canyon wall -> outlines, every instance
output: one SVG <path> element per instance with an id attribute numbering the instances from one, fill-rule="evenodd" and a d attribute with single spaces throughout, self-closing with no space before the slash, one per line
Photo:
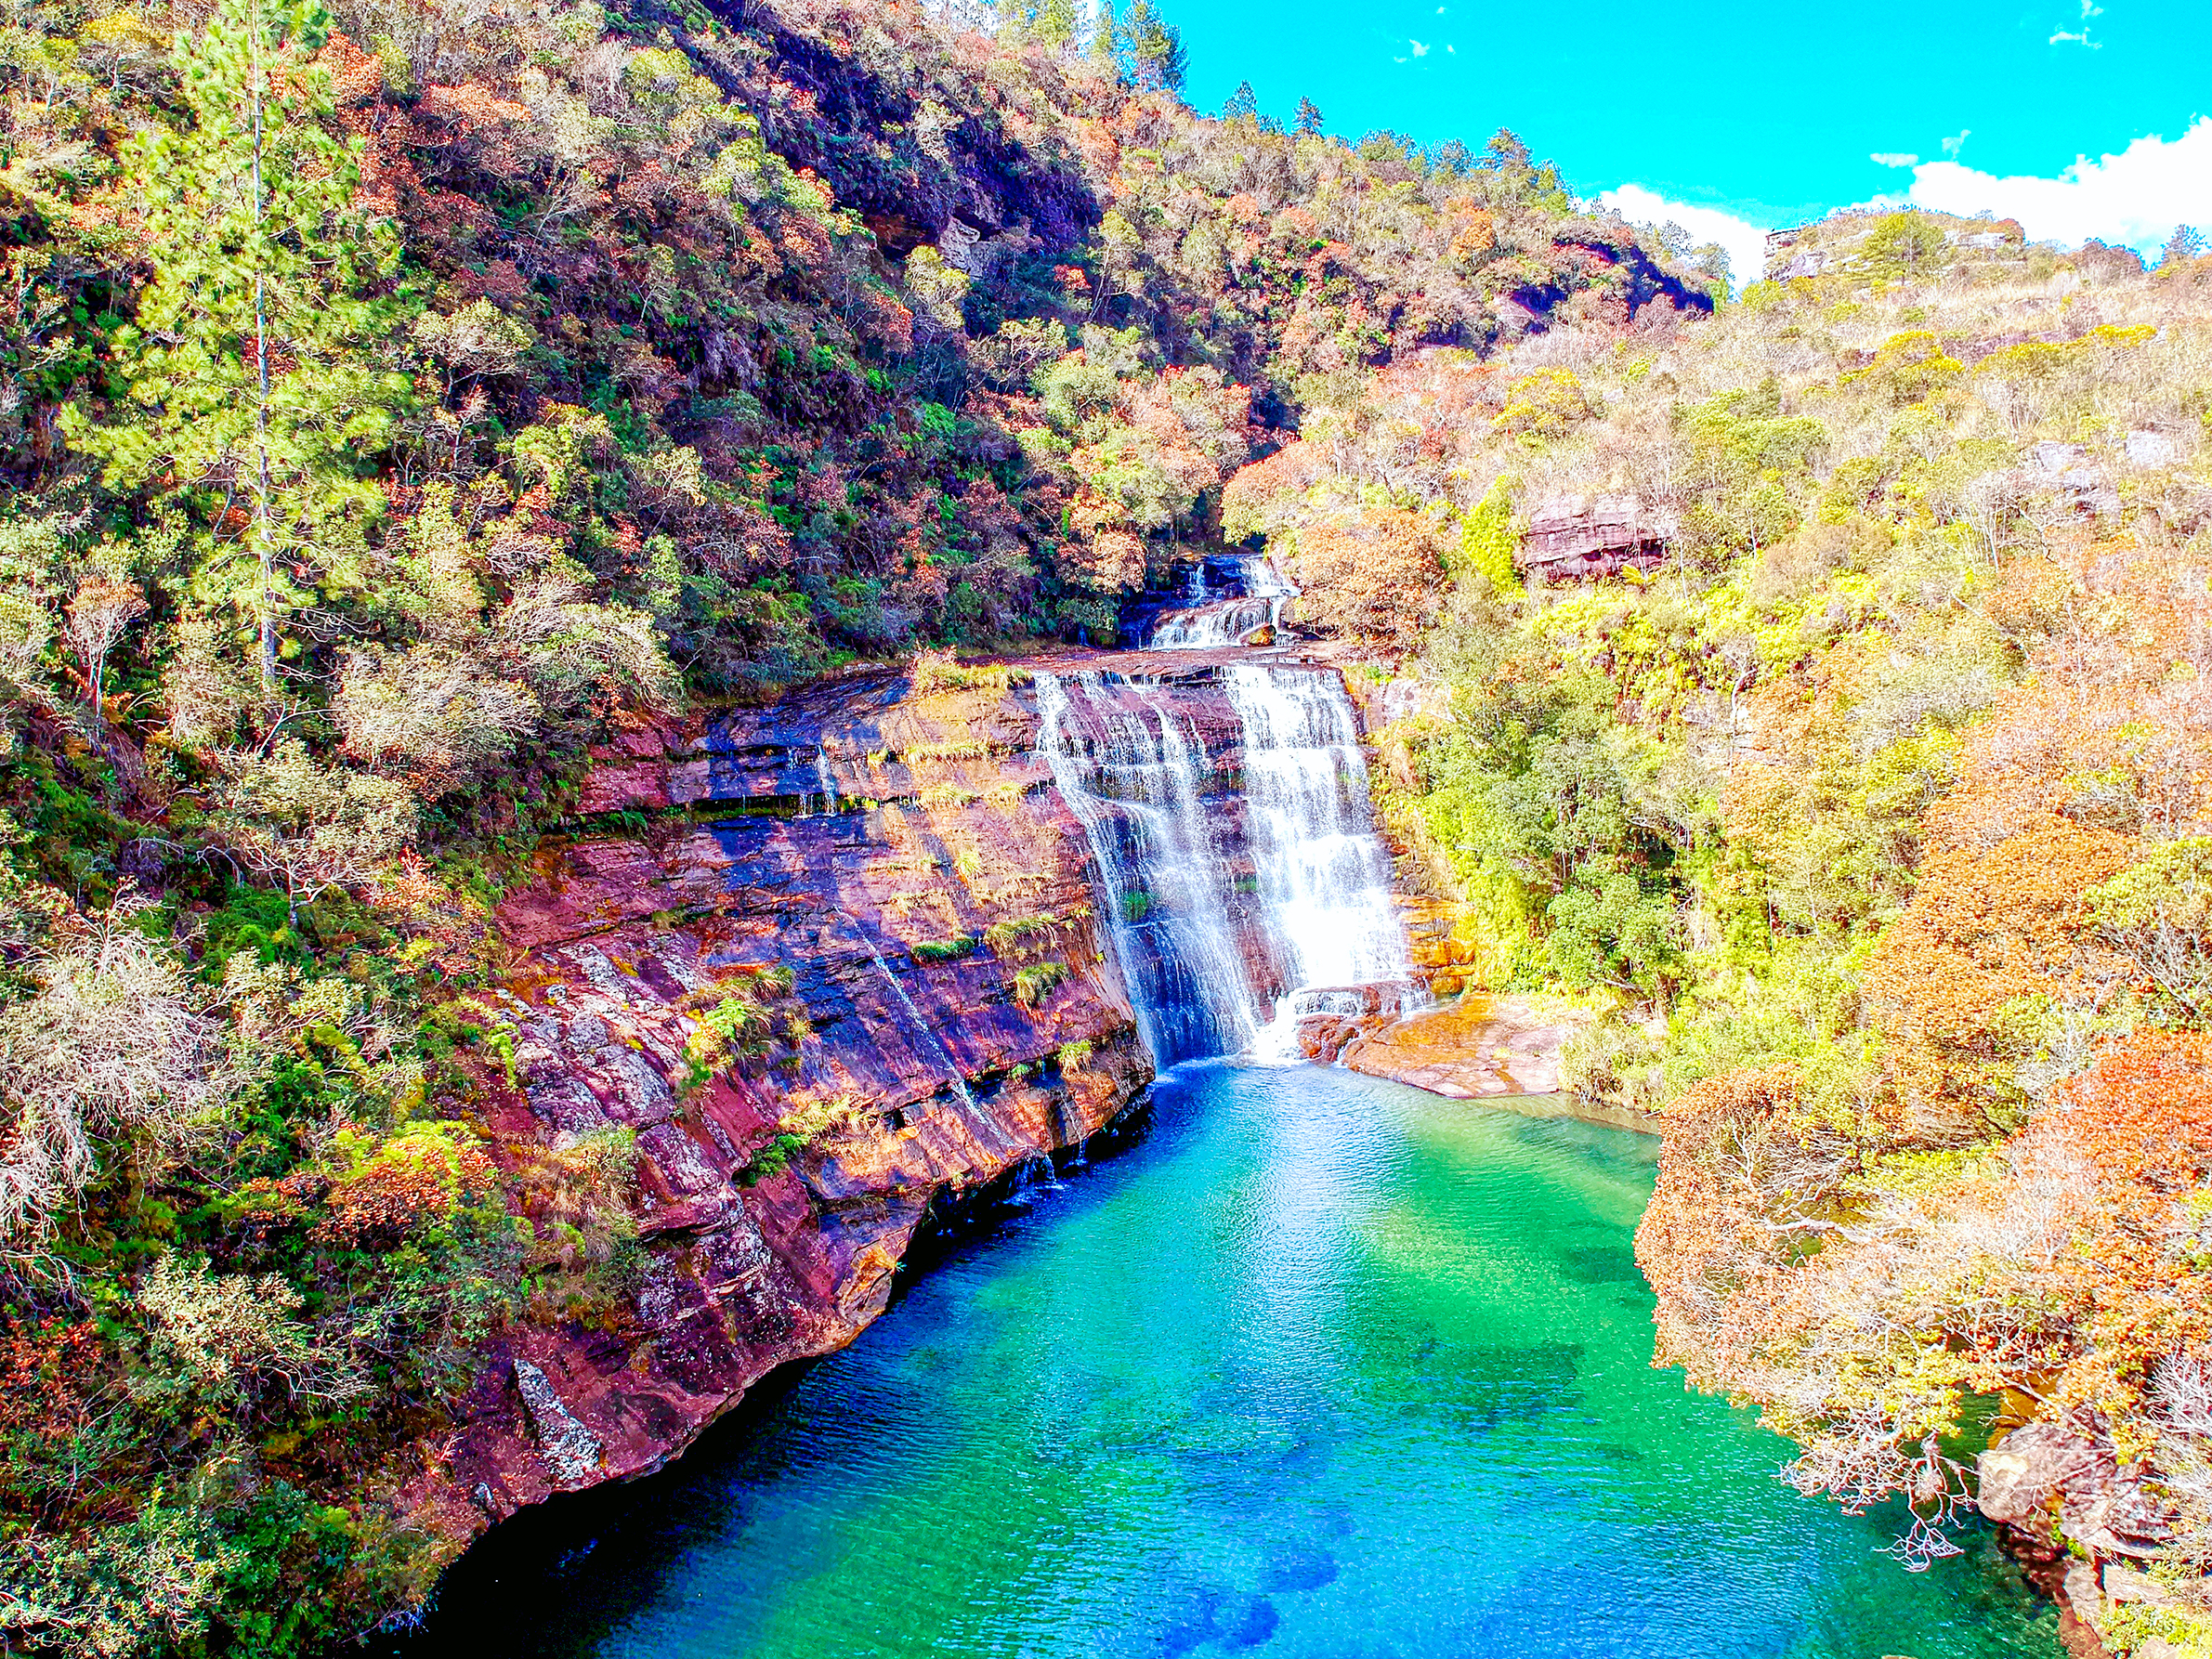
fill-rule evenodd
<path id="1" fill-rule="evenodd" d="M 507 895 L 496 917 L 512 962 L 495 997 L 512 1036 L 511 1079 L 491 1078 L 493 1144 L 520 1161 L 626 1132 L 635 1146 L 634 1227 L 620 1294 L 573 1315 L 511 1325 L 410 1494 L 414 1519 L 454 1546 L 547 1494 L 657 1469 L 776 1365 L 840 1348 L 883 1310 L 900 1261 L 928 1214 L 1096 1132 L 1128 1106 L 1153 1072 L 1094 913 L 1083 833 L 1033 758 L 1034 700 L 1004 673 L 916 693 L 905 675 L 832 680 L 765 710 L 637 728 L 605 751 L 579 803 L 578 831 L 545 843 L 537 880 Z"/>
<path id="2" fill-rule="evenodd" d="M 926 1221 L 1100 1131 L 1139 1096 L 1154 1069 L 1119 965 L 1132 950 L 1128 914 L 1106 918 L 1091 843 L 1039 748 L 1040 701 L 1056 689 L 1051 670 L 1106 672 L 1077 695 L 1171 716 L 1188 741 L 1190 807 L 1223 828 L 1219 876 L 1230 952 L 1259 999 L 1283 989 L 1284 968 L 1241 830 L 1242 727 L 1216 660 L 1087 656 L 1041 665 L 841 676 L 758 709 L 638 726 L 599 752 L 567 833 L 543 843 L 533 881 L 508 893 L 495 921 L 510 960 L 493 1002 L 512 1061 L 483 1079 L 493 1146 L 517 1166 L 611 1143 L 635 1151 L 623 1263 L 609 1293 L 506 1326 L 452 1423 L 423 1444 L 405 1508 L 455 1551 L 493 1522 L 548 1496 L 658 1469 L 777 1365 L 841 1348 L 885 1309 L 900 1261 Z M 1142 686 L 1123 687 L 1113 669 L 1142 672 Z"/>

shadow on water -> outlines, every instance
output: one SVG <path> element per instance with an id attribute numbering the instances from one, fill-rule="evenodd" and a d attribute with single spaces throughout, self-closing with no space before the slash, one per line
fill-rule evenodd
<path id="1" fill-rule="evenodd" d="M 1635 1279 L 1629 1236 L 1652 1181 L 1648 1144 L 1618 1130 L 1452 1103 L 1331 1070 L 1211 1065 L 1175 1069 L 1086 1161 L 1032 1171 L 932 1221 L 883 1321 L 845 1352 L 773 1376 L 673 1468 L 630 1485 L 564 1497 L 504 1524 L 455 1568 L 423 1631 L 376 1647 L 401 1659 L 546 1654 L 566 1659 L 1123 1659 L 1263 1652 L 1271 1659 L 2057 1659 L 2051 1615 L 1977 1528 L 1965 1557 L 1915 1578 L 1878 1555 L 1894 1517 L 1846 1518 L 1774 1480 L 1787 1443 L 1651 1365 L 1650 1293 Z"/>
<path id="2" fill-rule="evenodd" d="M 649 1475 L 556 1496 L 497 1524 L 445 1573 L 418 1627 L 367 1637 L 362 1650 L 400 1659 L 484 1659 L 487 1654 L 551 1656 L 593 1654 L 632 1614 L 669 1599 L 691 1552 L 743 1528 L 749 1494 L 773 1488 L 806 1454 L 805 1389 L 812 1374 L 839 1357 L 833 1353 L 782 1365 L 762 1379 L 675 1459 Z M 1159 1138 L 1171 1146 L 1186 1126 L 1172 1107 L 1163 1134 L 1155 1091 L 1148 1090 L 1104 1129 L 1054 1158 L 1049 1178 L 1030 1168 L 1016 1169 L 974 1195 L 933 1208 L 901 1263 L 884 1317 L 894 1317 L 927 1274 L 1041 1223 L 1040 1196 L 1066 1205 L 1089 1186 L 1109 1187 L 1124 1155 Z"/>

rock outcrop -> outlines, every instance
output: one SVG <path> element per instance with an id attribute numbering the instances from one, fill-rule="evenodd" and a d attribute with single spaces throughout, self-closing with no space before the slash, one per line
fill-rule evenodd
<path id="1" fill-rule="evenodd" d="M 1561 1053 L 1566 1041 L 1587 1023 L 1587 1016 L 1547 999 L 1468 991 L 1454 1000 L 1378 1026 L 1346 1044 L 1341 1061 L 1351 1069 L 1398 1081 L 1451 1098 L 1547 1094 L 1559 1091 Z"/>
<path id="2" fill-rule="evenodd" d="M 635 1149 L 635 1271 L 607 1304 L 509 1325 L 407 1494 L 413 1520 L 456 1549 L 491 1522 L 550 1494 L 657 1469 L 776 1366 L 843 1346 L 883 1310 L 900 1260 L 930 1215 L 1101 1130 L 1137 1095 L 1152 1072 L 1093 914 L 1084 835 L 1031 757 L 1035 714 L 1005 675 L 919 697 L 893 675 L 832 682 L 766 710 L 634 731 L 604 752 L 582 799 L 581 832 L 544 846 L 537 881 L 507 896 L 496 918 L 512 963 L 493 994 L 512 1050 L 511 1080 L 485 1078 L 492 1149 L 517 1165 L 616 1132 Z"/>
<path id="3" fill-rule="evenodd" d="M 2014 1550 L 2035 1581 L 2061 1604 L 2065 1642 L 2074 1654 L 2094 1656 L 2105 1652 L 2099 1634 L 2121 1603 L 2164 1604 L 2172 1592 L 2129 1561 L 2154 1559 L 2172 1537 L 2172 1512 L 2144 1487 L 2140 1466 L 2121 1464 L 2108 1442 L 2075 1433 L 2061 1424 L 2038 1420 L 2013 1429 L 1979 1456 L 1976 1471 L 1977 1504 L 1984 1517 L 2004 1528 Z M 2151 1659 L 2179 1651 L 2154 1639 L 2131 1651 Z"/>
<path id="4" fill-rule="evenodd" d="M 1528 577 L 1549 582 L 1610 578 L 1628 568 L 1651 569 L 1665 562 L 1668 541 L 1676 528 L 1670 516 L 1629 493 L 1587 497 L 1559 497 L 1538 503 L 1530 515 L 1514 564 Z"/>

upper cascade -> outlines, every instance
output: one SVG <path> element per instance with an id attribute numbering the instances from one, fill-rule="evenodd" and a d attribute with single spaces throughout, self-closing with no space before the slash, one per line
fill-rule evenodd
<path id="1" fill-rule="evenodd" d="M 1263 629 L 1273 634 L 1281 629 L 1283 606 L 1298 593 L 1263 555 L 1242 555 L 1202 561 L 1193 568 L 1179 606 L 1158 612 L 1145 639 L 1145 650 L 1221 649 L 1247 643 Z M 1210 567 L 1229 566 L 1220 582 L 1210 581 Z"/>
<path id="2" fill-rule="evenodd" d="M 1105 891 L 1108 927 L 1141 1029 L 1158 1065 L 1231 1052 L 1295 1057 L 1295 993 L 1313 987 L 1410 979 L 1409 949 L 1391 895 L 1389 858 L 1371 827 L 1365 764 L 1351 703 L 1333 672 L 1296 664 L 1234 664 L 1223 672 L 1227 720 L 1216 688 L 1089 673 L 1066 678 L 1039 673 L 1040 749 L 1089 838 Z"/>

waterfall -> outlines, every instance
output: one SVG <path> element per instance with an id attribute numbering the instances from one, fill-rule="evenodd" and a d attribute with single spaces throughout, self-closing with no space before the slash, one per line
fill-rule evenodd
<path id="1" fill-rule="evenodd" d="M 1284 962 L 1286 988 L 1263 1049 L 1283 1053 L 1294 1048 L 1291 990 L 1410 978 L 1411 960 L 1390 885 L 1390 859 L 1371 826 L 1366 765 L 1350 703 L 1335 673 L 1272 665 L 1237 664 L 1225 670 L 1225 686 L 1243 725 L 1246 823 L 1267 918 Z"/>
<path id="2" fill-rule="evenodd" d="M 1297 593 L 1263 556 L 1244 555 L 1234 560 L 1239 575 L 1228 590 L 1231 596 L 1222 600 L 1205 583 L 1203 564 L 1194 569 L 1185 597 L 1189 607 L 1160 613 L 1145 643 L 1147 650 L 1219 649 L 1239 645 L 1261 629 L 1280 630 L 1284 604 Z"/>
<path id="3" fill-rule="evenodd" d="M 1263 1023 L 1228 915 L 1228 879 L 1201 796 L 1202 743 L 1156 692 L 1138 683 L 1091 673 L 1076 675 L 1072 687 L 1058 675 L 1036 674 L 1041 718 L 1040 746 L 1067 803 L 1086 830 L 1106 891 L 1107 923 L 1145 1039 L 1158 1065 L 1241 1050 Z"/>
<path id="4" fill-rule="evenodd" d="M 1064 798 L 1087 832 L 1106 893 L 1107 927 L 1145 1040 L 1158 1065 L 1248 1050 L 1286 1057 L 1295 1053 L 1293 992 L 1410 976 L 1407 944 L 1391 893 L 1389 858 L 1370 826 L 1366 770 L 1351 705 L 1333 672 L 1294 666 L 1238 664 L 1224 670 L 1222 686 L 1237 722 L 1233 732 L 1215 721 L 1221 756 L 1210 755 L 1198 722 L 1167 687 L 1105 674 L 1036 675 L 1041 719 L 1039 745 Z M 1243 800 L 1205 800 L 1219 788 L 1233 744 L 1242 751 Z"/>

